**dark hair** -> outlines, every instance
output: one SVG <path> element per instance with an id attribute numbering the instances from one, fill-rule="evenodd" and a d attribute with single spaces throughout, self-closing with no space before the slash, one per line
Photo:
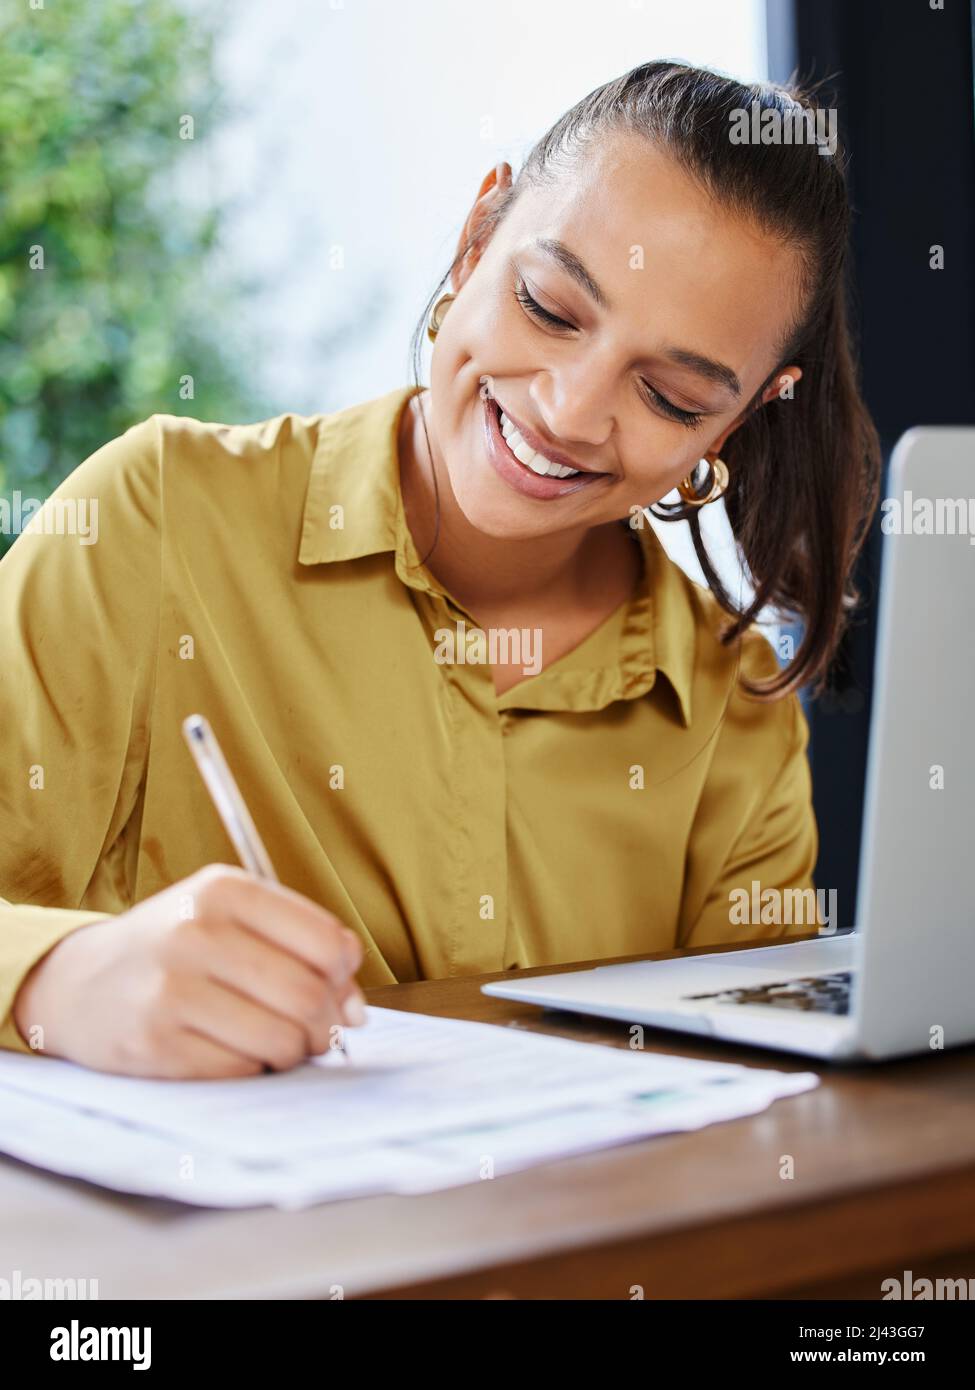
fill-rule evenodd
<path id="1" fill-rule="evenodd" d="M 802 313 L 779 346 L 778 365 L 751 400 L 754 407 L 782 367 L 794 363 L 804 371 L 793 400 L 752 410 L 723 447 L 731 478 L 725 497 L 728 517 L 755 594 L 749 606 L 739 609 L 723 586 L 707 555 L 696 510 L 681 504 L 653 513 L 665 520 L 688 519 L 697 557 L 717 602 L 733 619 L 720 636 L 725 645 L 737 640 L 766 606 L 803 621 L 803 636 L 791 664 L 764 683 L 742 683 L 756 697 L 774 700 L 808 683 L 820 690 L 858 594 L 853 586 L 853 568 L 877 504 L 881 465 L 880 442 L 859 390 L 847 314 L 847 249 L 850 215 L 841 148 L 824 157 L 816 143 L 735 144 L 730 137 L 734 112 L 749 111 L 753 102 L 792 121 L 798 107 L 813 114 L 820 108 L 811 88 L 745 83 L 676 62 L 647 62 L 590 93 L 564 114 L 533 147 L 515 180 L 457 256 L 430 297 L 411 343 L 414 385 L 419 388 L 420 352 L 429 311 L 455 268 L 475 248 L 486 243 L 524 188 L 549 181 L 591 140 L 614 131 L 638 132 L 662 147 L 718 202 L 799 248 L 802 254 Z"/>

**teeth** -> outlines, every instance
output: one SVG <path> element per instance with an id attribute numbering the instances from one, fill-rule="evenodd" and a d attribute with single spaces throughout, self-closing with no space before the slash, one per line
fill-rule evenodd
<path id="1" fill-rule="evenodd" d="M 540 476 L 548 476 L 563 478 L 577 475 L 581 470 L 561 466 L 549 460 L 543 455 L 532 449 L 506 415 L 498 408 L 502 433 L 510 450 L 518 460 Z"/>

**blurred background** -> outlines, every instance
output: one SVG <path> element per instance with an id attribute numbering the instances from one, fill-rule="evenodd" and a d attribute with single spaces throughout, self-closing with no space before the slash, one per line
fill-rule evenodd
<path id="1" fill-rule="evenodd" d="M 0 28 L 0 486 L 41 497 L 100 444 L 156 410 L 243 423 L 290 410 L 305 413 L 335 410 L 409 381 L 409 339 L 427 298 L 449 263 L 464 220 L 487 170 L 502 158 L 514 166 L 558 115 L 588 91 L 654 53 L 675 56 L 754 78 L 767 73 L 763 0 L 642 0 L 499 0 L 486 7 L 446 0 L 280 0 L 272 6 L 260 0 L 49 0 L 42 10 L 6 5 Z M 31 247 L 42 248 L 43 267 L 32 264 Z"/>
<path id="2" fill-rule="evenodd" d="M 491 0 L 274 0 L 7 0 L 0 12 L 0 496 L 42 497 L 99 445 L 155 411 L 233 422 L 335 410 L 408 382 L 410 335 L 430 292 L 446 268 L 481 179 L 502 158 L 517 170 L 528 148 L 562 111 L 594 87 L 651 57 L 678 58 L 747 79 L 830 78 L 847 149 L 856 216 L 853 262 L 866 394 L 887 450 L 910 424 L 971 423 L 975 360 L 972 263 L 975 228 L 971 0 Z M 866 548 L 860 576 L 866 604 L 840 655 L 831 689 L 807 709 L 822 847 L 816 882 L 838 890 L 842 926 L 853 920 L 872 669 L 879 531 Z M 737 559 L 720 506 L 706 509 L 710 540 L 725 576 L 737 573 Z M 694 577 L 701 577 L 683 526 L 657 525 L 666 545 Z M 945 271 L 930 273 L 930 245 L 945 246 Z M 0 533 L 0 555 L 16 537 Z"/>

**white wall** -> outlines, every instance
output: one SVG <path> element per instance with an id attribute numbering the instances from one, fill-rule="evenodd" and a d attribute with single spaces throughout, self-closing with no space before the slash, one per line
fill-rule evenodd
<path id="1" fill-rule="evenodd" d="M 763 3 L 754 0 L 566 0 L 323 0 L 237 0 L 226 8 L 218 51 L 221 85 L 241 111 L 209 159 L 212 193 L 241 199 L 241 210 L 228 224 L 227 265 L 266 275 L 271 291 L 254 309 L 266 380 L 284 408 L 312 410 L 334 408 L 408 381 L 408 338 L 423 303 L 452 255 L 461 226 L 485 173 L 502 157 L 516 169 L 530 144 L 569 106 L 597 85 L 652 57 L 676 57 L 757 79 L 765 75 Z M 347 324 L 355 329 L 355 341 L 338 342 L 324 372 L 313 347 Z M 342 247 L 345 269 L 330 269 L 330 247 Z M 213 8 L 203 0 L 193 0 L 192 8 Z"/>

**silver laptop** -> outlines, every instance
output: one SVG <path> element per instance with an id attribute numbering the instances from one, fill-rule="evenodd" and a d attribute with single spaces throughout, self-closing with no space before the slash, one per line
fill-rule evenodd
<path id="1" fill-rule="evenodd" d="M 486 984 L 486 995 L 829 1059 L 880 1059 L 975 1043 L 975 428 L 926 427 L 910 430 L 894 448 L 883 514 L 884 529 L 878 637 L 859 878 L 857 930 L 835 933 L 835 922 L 815 939 L 724 953 L 611 966 Z"/>

